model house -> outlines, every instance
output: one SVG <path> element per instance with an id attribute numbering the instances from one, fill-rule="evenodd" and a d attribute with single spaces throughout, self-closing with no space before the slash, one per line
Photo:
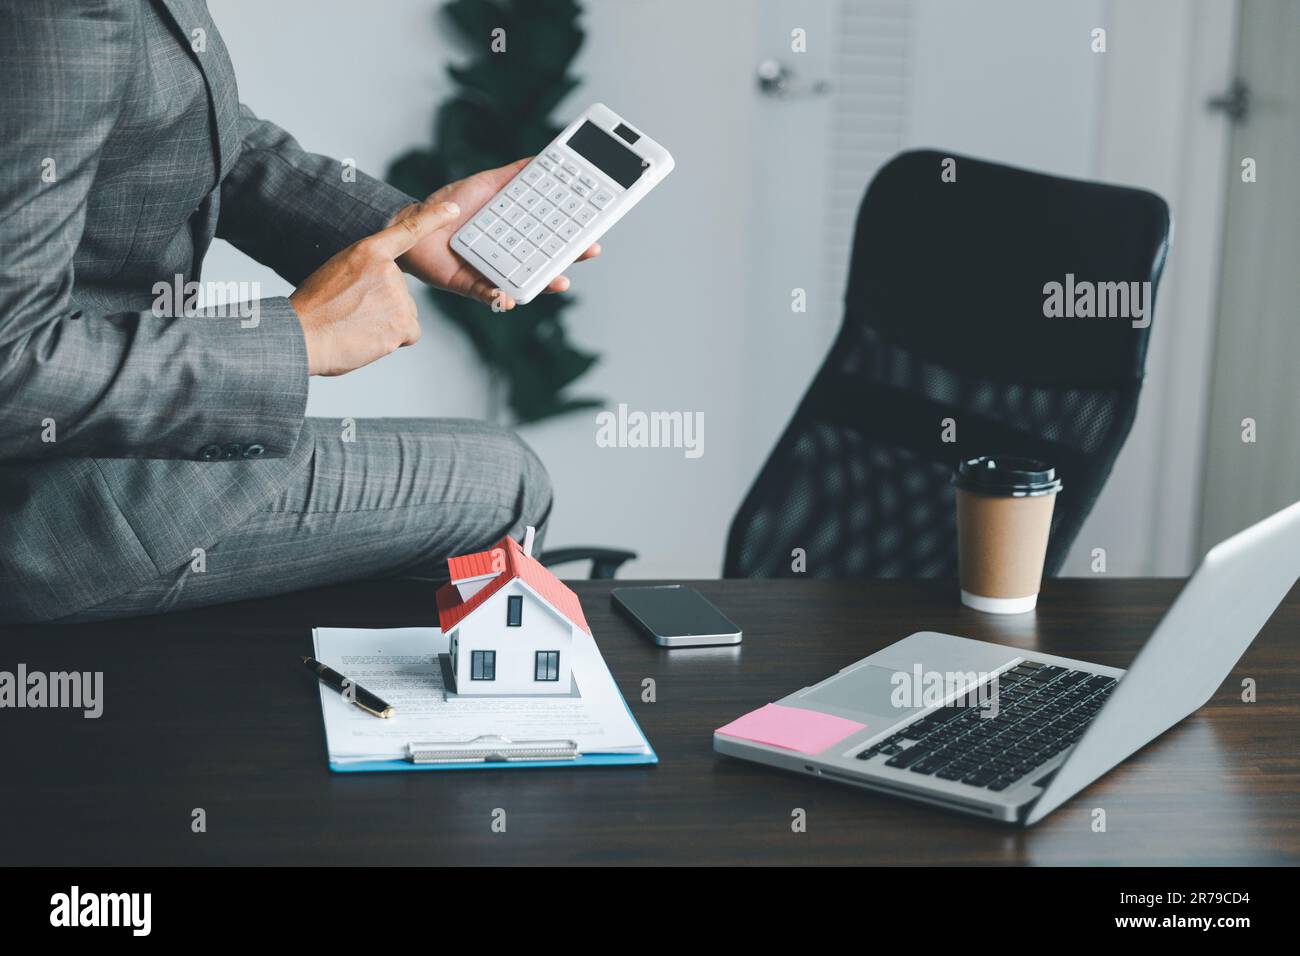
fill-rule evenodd
<path id="1" fill-rule="evenodd" d="M 438 590 L 436 597 L 441 629 L 449 639 L 450 662 L 457 695 L 511 695 L 568 694 L 571 690 L 570 661 L 575 628 L 591 634 L 577 596 L 531 555 L 534 528 L 529 527 L 523 545 L 507 537 L 490 550 L 449 559 L 450 582 Z"/>

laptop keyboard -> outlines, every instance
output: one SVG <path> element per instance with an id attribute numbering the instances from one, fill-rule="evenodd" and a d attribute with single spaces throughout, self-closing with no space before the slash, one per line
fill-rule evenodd
<path id="1" fill-rule="evenodd" d="M 1113 678 L 1027 660 L 998 676 L 997 717 L 983 716 L 980 705 L 946 706 L 905 727 L 902 731 L 856 755 L 859 760 L 885 757 L 884 765 L 1001 792 L 1072 745 L 1081 736 L 1118 682 Z"/>

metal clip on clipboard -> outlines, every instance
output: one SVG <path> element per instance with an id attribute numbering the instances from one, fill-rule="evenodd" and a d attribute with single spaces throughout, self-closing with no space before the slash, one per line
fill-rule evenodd
<path id="1" fill-rule="evenodd" d="M 579 755 L 577 742 L 570 740 L 532 740 L 516 741 L 497 735 L 483 735 L 467 741 L 413 742 L 408 744 L 409 760 L 415 764 L 515 762 L 521 761 L 575 760 Z"/>

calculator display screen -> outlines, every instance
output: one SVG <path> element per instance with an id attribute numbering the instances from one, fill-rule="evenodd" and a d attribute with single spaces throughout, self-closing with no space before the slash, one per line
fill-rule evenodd
<path id="1" fill-rule="evenodd" d="M 627 188 L 634 184 L 643 172 L 644 161 L 639 155 L 625 147 L 612 136 L 589 121 L 585 121 L 569 139 L 566 145 L 589 161 L 621 186 Z"/>

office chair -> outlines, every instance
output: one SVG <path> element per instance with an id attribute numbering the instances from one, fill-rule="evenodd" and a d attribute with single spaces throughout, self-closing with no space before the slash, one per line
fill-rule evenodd
<path id="1" fill-rule="evenodd" d="M 625 550 L 600 547 L 575 546 L 547 550 L 541 553 L 538 558 L 539 563 L 549 568 L 559 565 L 583 561 L 591 561 L 589 580 L 598 580 L 613 579 L 619 567 L 624 563 L 637 557 L 637 553 Z"/>
<path id="2" fill-rule="evenodd" d="M 1133 422 L 1144 373 L 1154 295 L 1170 243 L 1171 217 L 1165 202 L 1150 192 L 1056 177 L 924 149 L 898 155 L 876 174 L 860 207 L 851 257 L 843 323 L 823 365 L 732 521 L 726 546 L 724 577 L 902 578 L 956 576 L 958 559 L 951 471 L 960 459 L 983 454 L 1022 455 L 1052 462 L 1065 486 L 1056 501 L 1045 571 L 1055 574 L 1097 497 Z M 1144 328 L 1125 318 L 1045 318 L 1045 283 L 1070 283 L 1150 282 Z M 940 177 L 946 157 L 955 158 L 955 182 Z"/>

